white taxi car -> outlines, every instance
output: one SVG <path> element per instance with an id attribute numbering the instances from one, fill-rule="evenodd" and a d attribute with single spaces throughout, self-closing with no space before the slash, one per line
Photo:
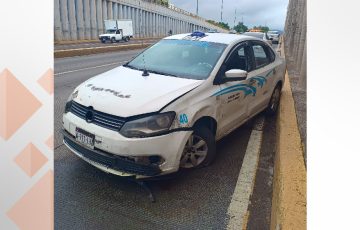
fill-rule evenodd
<path id="1" fill-rule="evenodd" d="M 165 38 L 144 51 L 124 65 L 89 79 L 76 88 L 67 101 L 63 118 L 64 144 L 78 156 L 89 163 L 106 172 L 122 176 L 132 176 L 136 178 L 154 177 L 175 172 L 182 168 L 198 168 L 210 164 L 216 155 L 216 140 L 220 139 L 265 109 L 270 114 L 274 114 L 277 110 L 285 72 L 285 63 L 266 42 L 257 38 L 235 34 L 195 32 L 191 34 L 180 34 Z"/>

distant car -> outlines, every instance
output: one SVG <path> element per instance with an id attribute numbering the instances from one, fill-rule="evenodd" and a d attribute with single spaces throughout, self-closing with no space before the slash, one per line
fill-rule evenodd
<path id="1" fill-rule="evenodd" d="M 268 33 L 260 32 L 246 32 L 241 35 L 243 35 L 255 37 L 263 40 L 269 44 L 271 47 L 272 43 L 272 42 L 270 38 L 267 34 Z"/>
<path id="2" fill-rule="evenodd" d="M 99 36 L 99 40 L 103 43 L 107 43 L 105 42 L 110 41 L 112 43 L 123 41 L 128 42 L 133 36 L 133 27 L 132 20 L 124 19 L 120 20 L 104 20 L 105 27 L 106 33 L 104 34 L 100 34 Z"/>
<path id="3" fill-rule="evenodd" d="M 235 30 L 231 30 L 230 29 L 229 34 L 237 34 L 237 31 Z"/>
<path id="4" fill-rule="evenodd" d="M 103 171 L 121 176 L 130 176 L 138 179 L 148 177 L 158 176 L 176 172 L 181 168 L 198 168 L 209 165 L 215 158 L 217 141 L 265 109 L 268 114 L 275 114 L 278 108 L 285 72 L 285 60 L 275 53 L 271 46 L 262 40 L 247 36 L 232 34 L 195 32 L 191 34 L 178 34 L 163 39 L 144 51 L 124 65 L 111 70 L 89 79 L 76 88 L 67 101 L 63 117 L 64 144 L 79 157 Z M 227 156 L 220 155 L 217 159 Z"/>
<path id="5" fill-rule="evenodd" d="M 272 41 L 273 45 L 274 43 L 277 44 L 279 43 L 280 33 L 279 31 L 268 31 L 268 33 L 267 33 L 269 37 Z"/>
<path id="6" fill-rule="evenodd" d="M 211 29 L 207 31 L 209 32 L 207 33 L 217 33 L 219 32 L 215 29 Z"/>

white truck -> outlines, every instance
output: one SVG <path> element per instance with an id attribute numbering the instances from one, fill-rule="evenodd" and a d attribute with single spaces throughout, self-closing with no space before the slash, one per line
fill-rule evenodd
<path id="1" fill-rule="evenodd" d="M 126 19 L 122 19 L 124 20 L 104 20 L 105 28 L 106 33 L 104 34 L 99 35 L 99 39 L 102 43 L 106 43 L 108 41 L 112 42 L 110 43 L 118 42 L 122 40 L 126 42 L 130 40 L 133 36 L 133 29 L 132 20 Z"/>

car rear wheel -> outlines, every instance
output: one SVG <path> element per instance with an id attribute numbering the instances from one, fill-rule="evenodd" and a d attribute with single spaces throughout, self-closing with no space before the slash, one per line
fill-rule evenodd
<path id="1" fill-rule="evenodd" d="M 281 93 L 281 87 L 279 83 L 275 88 L 273 92 L 268 106 L 266 110 L 266 113 L 269 115 L 275 115 L 279 106 Z"/>
<path id="2" fill-rule="evenodd" d="M 189 138 L 184 148 L 180 161 L 180 167 L 189 169 L 190 168 L 200 168 L 209 165 L 213 160 L 215 156 L 216 152 L 216 147 L 214 135 L 212 133 L 208 128 L 204 127 L 197 127 L 194 131 Z"/>

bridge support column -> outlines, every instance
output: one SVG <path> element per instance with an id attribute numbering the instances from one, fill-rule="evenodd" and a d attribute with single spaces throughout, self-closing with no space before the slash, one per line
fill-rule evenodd
<path id="1" fill-rule="evenodd" d="M 123 19 L 124 18 L 123 15 L 123 5 L 119 4 L 118 8 L 119 14 L 119 19 Z"/>
<path id="2" fill-rule="evenodd" d="M 112 3 L 111 1 L 110 1 L 108 1 L 107 4 L 107 13 L 108 19 L 111 19 L 109 20 L 113 19 Z"/>
<path id="3" fill-rule="evenodd" d="M 103 23 L 102 6 L 102 0 L 96 0 L 96 17 L 97 25 L 98 35 L 102 34 L 104 32 L 103 29 Z"/>
<path id="4" fill-rule="evenodd" d="M 118 14 L 118 6 L 119 4 L 118 3 L 114 3 L 114 7 L 113 16 L 115 20 L 119 19 Z"/>
<path id="5" fill-rule="evenodd" d="M 75 2 L 73 1 L 68 1 L 68 8 L 69 18 L 70 32 L 70 36 L 71 40 L 76 40 L 77 38 L 77 27 L 76 23 L 75 8 Z"/>
<path id="6" fill-rule="evenodd" d="M 60 9 L 61 21 L 63 33 L 63 36 L 64 40 L 70 40 L 69 23 L 68 17 L 68 13 L 67 0 L 60 0 Z"/>
<path id="7" fill-rule="evenodd" d="M 97 39 L 99 34 L 98 35 L 97 28 L 97 20 L 96 9 L 96 5 L 95 0 L 90 0 L 89 4 L 90 6 L 90 31 L 91 39 Z"/>
<path id="8" fill-rule="evenodd" d="M 76 28 L 77 33 L 77 37 L 79 40 L 83 40 L 84 38 L 84 23 L 83 6 L 83 1 L 81 0 L 76 0 L 75 3 L 76 9 L 76 13 L 74 8 L 74 13 L 76 17 L 76 24 L 77 30 Z"/>
<path id="9" fill-rule="evenodd" d="M 63 40 L 62 30 L 61 25 L 60 6 L 59 0 L 55 0 L 54 3 L 54 39 L 55 41 L 59 41 Z"/>
<path id="10" fill-rule="evenodd" d="M 91 26 L 90 19 L 91 21 L 90 12 L 90 4 L 89 0 L 85 0 L 83 1 L 84 23 L 84 38 L 88 40 L 92 39 L 91 38 Z"/>
<path id="11" fill-rule="evenodd" d="M 105 0 L 103 0 L 102 4 L 103 20 L 107 20 L 108 19 L 107 12 L 107 4 Z"/>

